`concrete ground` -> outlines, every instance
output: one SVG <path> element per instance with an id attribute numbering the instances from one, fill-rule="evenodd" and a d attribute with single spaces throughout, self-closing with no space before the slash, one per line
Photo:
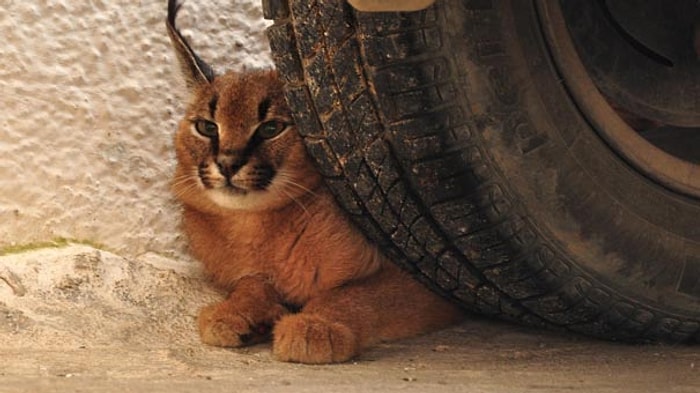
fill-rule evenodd
<path id="1" fill-rule="evenodd" d="M 130 261 L 106 252 L 80 245 L 0 257 L 0 346 L 2 350 L 0 369 L 0 392 L 325 392 L 588 392 L 645 392 L 700 393 L 700 348 L 689 346 L 651 345 L 635 346 L 603 342 L 575 336 L 532 330 L 495 321 L 473 318 L 456 327 L 414 339 L 381 345 L 367 352 L 351 363 L 327 366 L 310 366 L 277 362 L 271 358 L 269 344 L 235 350 L 207 347 L 197 342 L 193 322 L 197 307 L 220 296 L 205 286 L 191 267 L 152 254 Z"/>

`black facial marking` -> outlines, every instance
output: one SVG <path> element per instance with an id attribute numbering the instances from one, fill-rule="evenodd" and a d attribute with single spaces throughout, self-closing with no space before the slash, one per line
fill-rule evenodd
<path id="1" fill-rule="evenodd" d="M 212 138 L 210 139 L 212 155 L 215 157 L 219 154 L 219 148 L 220 148 L 219 144 L 219 140 L 218 135 L 216 138 Z"/>
<path id="2" fill-rule="evenodd" d="M 272 103 L 270 98 L 268 97 L 261 101 L 258 107 L 258 113 L 259 121 L 261 122 L 266 119 L 267 114 L 270 108 Z"/>
<path id="3" fill-rule="evenodd" d="M 261 165 L 254 168 L 255 181 L 254 186 L 256 189 L 261 190 L 265 189 L 271 184 L 273 179 L 276 174 L 276 170 L 272 166 L 268 165 Z"/>
<path id="4" fill-rule="evenodd" d="M 208 104 L 210 113 L 211 119 L 215 119 L 215 116 L 218 104 L 219 97 L 218 94 L 214 94 Z"/>
<path id="5" fill-rule="evenodd" d="M 262 142 L 260 138 L 252 137 L 248 142 L 245 147 L 240 154 L 241 158 L 241 162 L 247 163 L 249 159 Z"/>

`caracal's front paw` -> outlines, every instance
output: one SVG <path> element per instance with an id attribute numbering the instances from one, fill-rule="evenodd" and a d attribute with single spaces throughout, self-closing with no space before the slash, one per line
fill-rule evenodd
<path id="1" fill-rule="evenodd" d="M 264 341 L 269 338 L 269 334 L 271 329 L 270 325 L 262 323 L 251 326 L 251 321 L 241 314 L 231 309 L 224 303 L 210 305 L 201 309 L 198 318 L 198 326 L 201 339 L 205 344 L 222 347 L 238 347 L 252 344 Z"/>
<path id="2" fill-rule="evenodd" d="M 345 325 L 335 322 L 328 321 L 317 315 L 300 313 L 282 318 L 277 324 L 274 331 L 273 353 L 278 360 L 313 364 L 321 364 L 343 362 L 348 360 L 355 356 L 359 350 L 357 340 L 353 332 Z"/>

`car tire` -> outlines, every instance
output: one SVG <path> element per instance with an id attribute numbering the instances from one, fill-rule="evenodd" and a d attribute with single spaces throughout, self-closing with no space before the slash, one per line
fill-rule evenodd
<path id="1" fill-rule="evenodd" d="M 623 157 L 599 132 L 606 122 L 592 122 L 576 97 L 571 82 L 562 76 L 565 62 L 553 55 L 548 14 L 555 2 L 487 1 L 441 1 L 422 11 L 402 13 L 359 13 L 343 1 L 263 0 L 266 17 L 275 20 L 268 32 L 273 58 L 286 87 L 287 98 L 310 153 L 344 210 L 390 257 L 435 290 L 470 310 L 530 325 L 564 329 L 613 340 L 658 340 L 681 342 L 700 338 L 700 198 L 677 191 L 646 175 Z"/>

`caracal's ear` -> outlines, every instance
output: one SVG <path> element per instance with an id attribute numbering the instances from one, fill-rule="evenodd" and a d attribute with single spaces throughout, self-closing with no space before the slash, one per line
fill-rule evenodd
<path id="1" fill-rule="evenodd" d="M 180 64 L 181 70 L 188 86 L 191 89 L 199 85 L 211 83 L 214 78 L 214 73 L 210 66 L 203 61 L 192 49 L 183 37 L 176 27 L 176 20 L 177 14 L 182 4 L 177 0 L 169 0 L 166 23 L 168 33 Z"/>

